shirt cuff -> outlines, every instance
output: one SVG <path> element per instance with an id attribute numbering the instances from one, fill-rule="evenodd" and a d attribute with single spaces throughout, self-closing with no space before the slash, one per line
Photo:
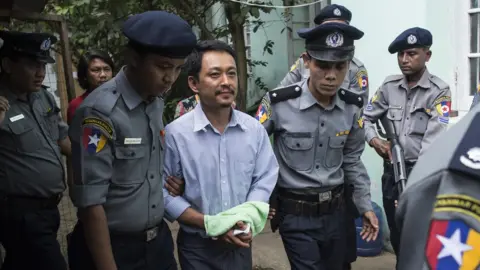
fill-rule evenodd
<path id="1" fill-rule="evenodd" d="M 370 196 L 367 198 L 355 201 L 355 206 L 356 204 L 357 209 L 361 216 L 363 216 L 366 212 L 371 211 L 373 211 L 373 207 L 370 198 Z"/>
<path id="2" fill-rule="evenodd" d="M 378 136 L 376 130 L 368 129 L 367 129 L 365 133 L 365 137 L 367 144 L 370 144 L 370 141 L 374 138 Z"/>
<path id="3" fill-rule="evenodd" d="M 190 207 L 191 207 L 191 204 L 186 201 L 183 197 L 179 196 L 177 196 L 172 199 L 166 206 L 165 204 L 165 209 L 167 213 L 167 219 L 172 222 L 176 220 Z"/>
<path id="4" fill-rule="evenodd" d="M 85 208 L 91 206 L 98 205 L 102 205 L 106 202 L 106 198 L 109 188 L 109 184 L 105 185 L 73 185 L 70 190 L 70 196 L 75 207 L 80 208 Z"/>

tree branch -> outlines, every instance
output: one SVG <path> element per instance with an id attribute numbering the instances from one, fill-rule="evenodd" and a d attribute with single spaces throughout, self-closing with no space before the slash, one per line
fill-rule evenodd
<path id="1" fill-rule="evenodd" d="M 203 36 L 207 38 L 208 39 L 215 39 L 211 32 L 208 28 L 205 23 L 202 19 L 189 4 L 186 0 L 170 0 L 170 3 L 177 8 L 183 10 L 192 17 L 197 25 L 203 33 Z"/>

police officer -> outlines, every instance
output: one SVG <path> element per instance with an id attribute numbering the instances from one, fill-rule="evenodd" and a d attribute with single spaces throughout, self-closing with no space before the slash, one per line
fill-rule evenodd
<path id="1" fill-rule="evenodd" d="M 309 29 L 300 29 L 298 35 L 306 40 L 306 54 L 302 57 L 310 70 L 309 79 L 293 85 L 269 91 L 263 99 L 256 116 L 269 132 L 274 135 L 274 148 L 280 167 L 278 183 L 278 204 L 276 217 L 280 219 L 279 229 L 292 269 L 343 269 L 345 258 L 345 217 L 344 182 L 355 184 L 354 196 L 357 207 L 364 219 L 363 237 L 368 240 L 376 238 L 378 231 L 378 221 L 372 209 L 370 198 L 370 180 L 360 157 L 364 149 L 362 122 L 358 111 L 363 105 L 362 97 L 341 87 L 343 81 L 354 53 L 354 41 L 363 37 L 363 32 L 352 26 L 340 23 L 328 23 Z"/>
<path id="2" fill-rule="evenodd" d="M 478 139 L 480 132 L 480 106 L 476 106 L 460 121 L 439 137 L 419 159 L 409 178 L 407 186 L 399 201 L 399 206 L 397 210 L 397 222 L 402 230 L 398 270 L 422 269 L 477 269 L 480 265 L 480 164 L 480 145 Z"/>
<path id="3" fill-rule="evenodd" d="M 49 52 L 51 47 L 57 40 L 53 35 L 45 33 L 29 33 L 9 31 L 0 31 L 0 38 L 3 44 L 0 50 L 1 67 L 0 80 L 0 242 L 6 250 L 5 262 L 2 269 L 67 269 L 57 238 L 57 233 L 60 222 L 60 215 L 57 206 L 66 187 L 65 182 L 62 154 L 70 155 L 70 142 L 67 135 L 68 128 L 59 115 L 60 110 L 53 97 L 42 84 L 46 73 L 46 64 L 55 62 Z"/>
<path id="4" fill-rule="evenodd" d="M 394 123 L 399 140 L 404 152 L 408 175 L 418 158 L 429 146 L 435 138 L 447 128 L 451 101 L 451 94 L 448 84 L 439 78 L 429 73 L 425 65 L 429 60 L 431 56 L 432 35 L 428 30 L 416 27 L 404 31 L 392 42 L 388 49 L 391 54 L 396 53 L 399 66 L 403 74 L 388 76 L 369 102 L 364 111 L 365 131 L 365 138 L 368 144 L 375 149 L 380 156 L 384 158 L 384 174 L 382 178 L 383 203 L 390 231 L 390 240 L 397 256 L 399 247 L 399 231 L 396 226 L 394 217 L 395 209 L 395 201 L 398 197 L 393 168 L 390 162 L 390 146 L 388 142 L 380 139 L 377 135 L 375 122 L 385 116 Z"/>
<path id="5" fill-rule="evenodd" d="M 69 134 L 71 138 L 73 151 L 74 183 L 71 196 L 75 206 L 79 208 L 79 221 L 74 229 L 69 246 L 69 261 L 71 269 L 176 269 L 171 232 L 163 219 L 164 213 L 162 186 L 164 135 L 162 117 L 164 102 L 159 96 L 169 90 L 179 75 L 186 58 L 196 44 L 196 37 L 189 24 L 176 15 L 162 11 L 150 11 L 129 17 L 122 27 L 123 34 L 130 40 L 127 47 L 127 64 L 115 77 L 98 88 L 87 97 L 76 112 Z"/>
<path id="6" fill-rule="evenodd" d="M 350 63 L 348 72 L 343 82 L 342 87 L 362 96 L 365 104 L 368 102 L 369 93 L 368 76 L 367 70 L 362 62 L 355 57 L 353 57 Z M 336 4 L 325 6 L 316 16 L 313 22 L 318 25 L 332 22 L 350 24 L 352 17 L 351 11 L 344 6 Z M 300 57 L 291 67 L 289 71 L 281 82 L 279 87 L 284 87 L 298 82 L 309 77 L 309 69 L 305 67 L 303 59 L 304 52 Z"/>

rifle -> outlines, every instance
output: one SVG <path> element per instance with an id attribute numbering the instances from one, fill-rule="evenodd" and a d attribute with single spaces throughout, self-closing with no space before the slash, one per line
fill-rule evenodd
<path id="1" fill-rule="evenodd" d="M 390 141 L 391 145 L 392 160 L 391 161 L 394 170 L 395 182 L 399 189 L 399 195 L 404 191 L 407 178 L 405 160 L 404 155 L 404 151 L 402 147 L 399 142 L 394 123 L 388 118 L 386 113 L 380 120 L 384 130 L 386 131 L 383 133 L 378 121 L 377 122 L 377 129 L 380 135 Z"/>

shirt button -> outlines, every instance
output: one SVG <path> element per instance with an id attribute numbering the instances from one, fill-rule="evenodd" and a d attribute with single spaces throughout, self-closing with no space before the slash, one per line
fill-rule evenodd
<path id="1" fill-rule="evenodd" d="M 154 145 L 152 148 L 152 150 L 155 150 L 156 149 Z"/>
<path id="2" fill-rule="evenodd" d="M 225 182 L 227 181 L 222 181 L 223 184 L 227 183 Z"/>
<path id="3" fill-rule="evenodd" d="M 322 128 L 324 125 L 324 123 L 321 123 Z"/>
<path id="4" fill-rule="evenodd" d="M 156 205 L 152 205 L 152 208 L 156 208 Z"/>
<path id="5" fill-rule="evenodd" d="M 150 176 L 150 179 L 153 179 L 154 177 L 154 175 L 152 173 Z"/>
<path id="6" fill-rule="evenodd" d="M 316 169 L 319 169 L 321 167 L 318 165 L 316 165 Z"/>
<path id="7" fill-rule="evenodd" d="M 323 147 L 323 144 L 319 144 L 319 147 Z"/>
<path id="8" fill-rule="evenodd" d="M 134 157 L 135 156 L 135 152 L 131 152 L 130 155 L 132 157 Z"/>

